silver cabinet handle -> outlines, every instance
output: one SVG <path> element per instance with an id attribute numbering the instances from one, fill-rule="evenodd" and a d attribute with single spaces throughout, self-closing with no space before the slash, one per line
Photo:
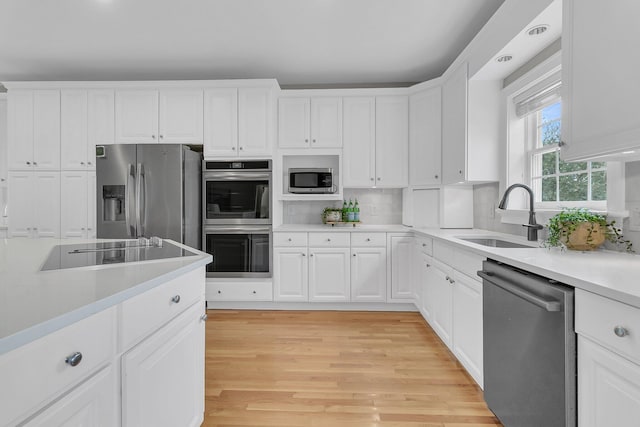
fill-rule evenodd
<path id="1" fill-rule="evenodd" d="M 431 267 L 431 264 L 427 263 L 426 266 L 427 267 Z"/>
<path id="2" fill-rule="evenodd" d="M 35 167 L 37 164 L 37 162 L 34 161 L 33 164 Z"/>
<path id="3" fill-rule="evenodd" d="M 92 162 L 87 162 L 88 165 L 92 165 Z"/>
<path id="4" fill-rule="evenodd" d="M 372 177 L 369 179 L 372 181 L 374 181 L 374 178 Z"/>
<path id="5" fill-rule="evenodd" d="M 36 231 L 39 229 L 36 227 L 34 227 L 33 230 Z"/>
<path id="6" fill-rule="evenodd" d="M 252 292 L 252 294 L 256 294 L 257 293 L 254 289 Z"/>
<path id="7" fill-rule="evenodd" d="M 82 358 L 82 353 L 78 352 L 74 352 L 74 353 L 70 355 L 65 358 L 65 363 L 73 367 L 77 366 L 81 362 Z"/>
<path id="8" fill-rule="evenodd" d="M 327 238 L 327 241 L 329 242 L 332 240 L 329 238 Z"/>
<path id="9" fill-rule="evenodd" d="M 221 290 L 218 290 L 217 293 L 220 294 L 221 294 Z"/>
<path id="10" fill-rule="evenodd" d="M 427 246 L 426 243 L 422 243 L 422 247 L 426 247 Z"/>
<path id="11" fill-rule="evenodd" d="M 85 228 L 83 227 L 82 226 L 81 231 L 85 231 Z"/>
<path id="12" fill-rule="evenodd" d="M 367 238 L 366 241 L 369 242 L 372 240 L 369 238 Z"/>
<path id="13" fill-rule="evenodd" d="M 316 139 L 313 139 L 312 142 L 315 143 L 316 143 Z"/>
<path id="14" fill-rule="evenodd" d="M 446 275 L 445 280 L 449 281 L 451 279 L 449 278 L 451 277 L 447 276 Z"/>
<path id="15" fill-rule="evenodd" d="M 236 147 L 232 147 L 232 150 L 235 151 L 236 149 Z"/>
<path id="16" fill-rule="evenodd" d="M 84 162 L 80 162 L 80 165 L 84 165 L 85 163 Z"/>
<path id="17" fill-rule="evenodd" d="M 313 257 L 314 255 L 315 254 L 310 254 L 310 257 Z"/>
<path id="18" fill-rule="evenodd" d="M 242 145 L 241 147 L 240 145 L 239 150 L 241 150 L 242 152 L 243 148 Z"/>
<path id="19" fill-rule="evenodd" d="M 614 328 L 614 332 L 616 336 L 621 337 L 621 338 L 626 336 L 629 335 L 629 331 L 625 328 L 622 326 L 615 326 Z"/>
<path id="20" fill-rule="evenodd" d="M 353 257 L 356 257 L 356 254 L 354 252 Z"/>
<path id="21" fill-rule="evenodd" d="M 308 143 L 310 141 L 307 139 L 305 139 L 305 143 Z"/>
<path id="22" fill-rule="evenodd" d="M 159 135 L 159 138 L 162 139 L 165 137 L 163 135 Z"/>
<path id="23" fill-rule="evenodd" d="M 380 181 L 381 179 L 382 178 L 378 177 L 377 180 Z"/>
<path id="24" fill-rule="evenodd" d="M 448 281 L 452 284 L 456 283 L 455 282 L 455 280 L 451 279 Z"/>
<path id="25" fill-rule="evenodd" d="M 153 134 L 151 135 L 152 139 L 155 139 L 157 137 Z"/>
<path id="26" fill-rule="evenodd" d="M 27 161 L 26 163 L 27 165 L 31 165 L 31 162 Z"/>
<path id="27" fill-rule="evenodd" d="M 293 240 L 290 238 L 288 238 L 288 241 L 290 242 Z"/>
<path id="28" fill-rule="evenodd" d="M 439 178 L 439 175 L 435 175 L 434 178 L 437 179 Z"/>
<path id="29" fill-rule="evenodd" d="M 200 317 L 201 322 L 202 321 L 206 321 L 208 319 L 208 315 L 206 313 L 204 314 Z"/>
<path id="30" fill-rule="evenodd" d="M 171 301 L 174 303 L 179 303 L 181 299 L 180 295 L 174 295 L 176 296 L 172 297 Z"/>
<path id="31" fill-rule="evenodd" d="M 301 256 L 306 257 L 306 254 L 304 253 L 301 254 L 303 255 Z"/>

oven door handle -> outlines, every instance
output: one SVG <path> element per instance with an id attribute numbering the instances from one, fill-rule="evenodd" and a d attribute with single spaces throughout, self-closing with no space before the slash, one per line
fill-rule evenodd
<path id="1" fill-rule="evenodd" d="M 258 227 L 236 226 L 205 226 L 204 230 L 204 234 L 211 234 L 234 233 L 249 234 L 266 233 L 271 233 L 271 227 Z"/>
<path id="2" fill-rule="evenodd" d="M 514 284 L 499 278 L 487 272 L 481 270 L 476 273 L 486 281 L 501 288 L 506 291 L 531 303 L 550 312 L 556 312 L 561 311 L 562 307 L 561 302 L 554 300 L 548 300 L 528 292 Z"/>
<path id="3" fill-rule="evenodd" d="M 203 179 L 206 180 L 242 181 L 263 180 L 271 180 L 271 173 L 259 172 L 226 172 L 203 172 Z"/>

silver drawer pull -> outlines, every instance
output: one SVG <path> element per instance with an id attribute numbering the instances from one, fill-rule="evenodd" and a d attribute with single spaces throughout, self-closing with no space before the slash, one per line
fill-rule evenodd
<path id="1" fill-rule="evenodd" d="M 372 240 L 369 238 L 367 238 L 366 241 L 369 242 Z"/>
<path id="2" fill-rule="evenodd" d="M 614 332 L 616 336 L 621 337 L 621 338 L 626 336 L 629 335 L 629 331 L 625 328 L 621 326 L 615 326 L 614 328 Z"/>
<path id="3" fill-rule="evenodd" d="M 332 240 L 329 238 L 327 238 L 327 241 L 329 242 Z"/>
<path id="4" fill-rule="evenodd" d="M 65 358 L 65 363 L 73 367 L 77 366 L 81 361 L 83 356 L 82 357 L 82 353 L 78 352 L 76 352 Z"/>
<path id="5" fill-rule="evenodd" d="M 176 296 L 172 297 L 171 301 L 174 303 L 179 303 L 181 299 L 180 295 L 174 295 Z"/>
<path id="6" fill-rule="evenodd" d="M 426 243 L 422 243 L 422 247 L 426 247 Z"/>
<path id="7" fill-rule="evenodd" d="M 208 315 L 206 313 L 204 314 L 200 317 L 201 322 L 202 321 L 206 321 L 208 319 Z"/>

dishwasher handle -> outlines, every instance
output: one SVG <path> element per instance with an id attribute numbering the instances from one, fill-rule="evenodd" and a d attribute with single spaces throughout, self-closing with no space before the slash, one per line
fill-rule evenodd
<path id="1" fill-rule="evenodd" d="M 514 284 L 495 276 L 490 272 L 486 272 L 481 270 L 476 273 L 486 281 L 499 287 L 506 291 L 550 312 L 559 312 L 562 308 L 561 302 L 553 300 L 548 300 L 528 292 Z"/>

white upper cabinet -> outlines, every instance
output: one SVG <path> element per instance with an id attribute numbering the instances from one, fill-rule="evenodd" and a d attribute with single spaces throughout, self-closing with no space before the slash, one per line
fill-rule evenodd
<path id="1" fill-rule="evenodd" d="M 344 111 L 344 145 L 343 149 L 344 163 L 343 173 L 345 187 L 370 187 L 374 185 L 375 179 L 375 97 L 345 97 L 343 101 Z"/>
<path id="2" fill-rule="evenodd" d="M 195 89 L 168 89 L 163 91 L 151 90 L 117 90 L 115 94 L 115 138 L 117 143 L 184 143 L 201 144 L 203 140 L 203 91 Z"/>
<path id="3" fill-rule="evenodd" d="M 342 148 L 342 97 L 280 97 L 278 105 L 278 136 L 280 148 Z"/>
<path id="4" fill-rule="evenodd" d="M 236 88 L 207 89 L 204 94 L 204 157 L 227 156 L 236 156 L 238 151 L 238 92 Z"/>
<path id="5" fill-rule="evenodd" d="M 463 63 L 448 76 L 442 87 L 442 184 L 451 184 L 465 182 L 490 182 L 499 180 L 498 146 L 500 125 L 500 99 L 501 81 L 468 80 L 468 63 Z"/>
<path id="6" fill-rule="evenodd" d="M 441 183 L 442 121 L 441 88 L 438 86 L 415 94 L 410 97 L 409 140 L 409 161 L 410 185 L 414 186 L 427 185 L 437 185 Z"/>
<path id="7" fill-rule="evenodd" d="M 406 96 L 379 96 L 377 97 L 347 97 L 343 100 L 344 108 L 344 187 L 380 187 L 399 188 L 408 186 L 408 100 Z"/>
<path id="8" fill-rule="evenodd" d="M 637 54 L 637 45 L 640 38 L 640 27 L 637 20 L 640 15 L 640 2 L 629 0 L 610 2 L 563 0 L 562 51 L 562 74 L 563 96 L 562 140 L 566 144 L 562 147 L 561 156 L 566 160 L 585 160 L 613 154 L 623 159 L 627 151 L 640 149 L 640 74 L 640 58 Z"/>
<path id="9" fill-rule="evenodd" d="M 204 157 L 264 156 L 271 154 L 272 118 L 273 104 L 271 88 L 218 88 L 205 90 L 204 113 L 205 118 L 204 129 Z"/>
<path id="10" fill-rule="evenodd" d="M 8 153 L 8 169 L 13 170 L 58 170 L 60 166 L 60 90 L 13 90 L 9 92 L 8 105 L 8 130 L 9 134 Z"/>
<path id="11" fill-rule="evenodd" d="M 88 141 L 88 96 L 87 91 L 81 90 L 61 90 L 61 116 L 60 120 L 61 134 L 61 169 L 72 170 L 90 170 L 95 169 L 95 146 Z"/>
<path id="12" fill-rule="evenodd" d="M 97 145 L 107 145 L 115 143 L 115 97 L 114 90 L 88 90 L 88 142 L 91 149 Z"/>
<path id="13" fill-rule="evenodd" d="M 408 100 L 406 96 L 384 96 L 376 98 L 376 185 L 380 187 L 408 187 Z"/>

